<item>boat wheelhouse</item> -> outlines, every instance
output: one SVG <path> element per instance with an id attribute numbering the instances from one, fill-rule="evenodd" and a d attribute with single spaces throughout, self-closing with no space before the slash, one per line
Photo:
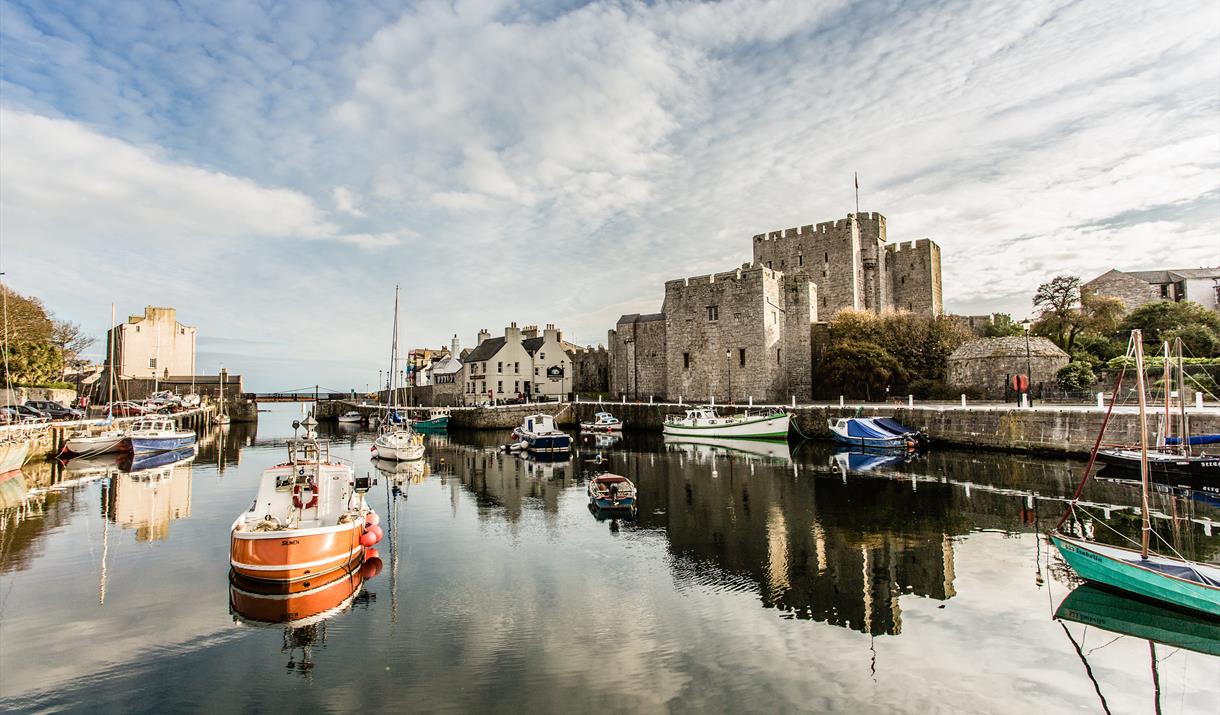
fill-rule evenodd
<path id="1" fill-rule="evenodd" d="M 589 480 L 588 491 L 590 504 L 600 510 L 633 510 L 636 505 L 637 490 L 632 482 L 625 477 L 613 474 L 604 474 Z"/>

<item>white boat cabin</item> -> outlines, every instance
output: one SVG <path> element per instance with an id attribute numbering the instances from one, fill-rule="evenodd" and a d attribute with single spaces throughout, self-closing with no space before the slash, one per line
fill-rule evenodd
<path id="1" fill-rule="evenodd" d="M 289 444 L 289 461 L 265 470 L 260 481 L 258 492 L 249 510 L 238 522 L 235 528 L 252 530 L 305 529 L 332 526 L 355 518 L 358 505 L 352 500 L 356 493 L 352 469 L 347 465 L 329 462 L 329 448 L 308 440 L 303 444 Z"/>
<path id="2" fill-rule="evenodd" d="M 159 434 L 174 433 L 178 430 L 172 419 L 157 417 L 144 417 L 135 421 L 131 429 L 131 434 Z"/>
<path id="3" fill-rule="evenodd" d="M 544 434 L 558 432 L 554 423 L 554 419 L 551 415 L 543 414 L 536 414 L 525 417 L 520 431 L 530 434 Z"/>

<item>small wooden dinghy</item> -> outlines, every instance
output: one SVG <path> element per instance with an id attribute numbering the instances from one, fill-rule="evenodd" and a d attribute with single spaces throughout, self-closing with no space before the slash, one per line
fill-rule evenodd
<path id="1" fill-rule="evenodd" d="M 604 474 L 589 480 L 588 491 L 590 503 L 600 510 L 630 510 L 635 508 L 637 494 L 635 485 L 627 478 L 619 475 L 609 474 Z"/>

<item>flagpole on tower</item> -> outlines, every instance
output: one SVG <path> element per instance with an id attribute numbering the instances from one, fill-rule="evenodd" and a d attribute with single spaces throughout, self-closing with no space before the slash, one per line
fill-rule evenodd
<path id="1" fill-rule="evenodd" d="M 854 172 L 855 199 L 856 215 L 857 221 L 859 216 L 859 191 L 858 172 Z"/>

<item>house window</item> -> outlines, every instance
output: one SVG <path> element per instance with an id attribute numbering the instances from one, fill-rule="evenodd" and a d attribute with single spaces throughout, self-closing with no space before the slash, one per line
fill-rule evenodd
<path id="1" fill-rule="evenodd" d="M 746 348 L 739 348 L 738 352 L 739 362 L 739 367 L 746 367 Z"/>
<path id="2" fill-rule="evenodd" d="M 536 367 L 534 369 L 534 375 L 537 376 L 539 375 L 539 369 L 540 368 Z"/>
<path id="3" fill-rule="evenodd" d="M 520 381 L 514 381 L 514 385 L 513 392 L 515 393 L 519 393 L 520 391 Z"/>
<path id="4" fill-rule="evenodd" d="M 497 393 L 503 394 L 503 381 L 501 381 L 503 380 L 497 381 Z"/>
<path id="5" fill-rule="evenodd" d="M 803 266 L 803 255 L 798 255 L 798 266 Z"/>
<path id="6" fill-rule="evenodd" d="M 776 362 L 777 366 L 782 364 L 781 357 L 781 349 L 776 348 Z"/>
<path id="7" fill-rule="evenodd" d="M 545 353 L 541 353 L 540 351 L 539 355 L 539 359 L 541 360 L 545 360 Z"/>
<path id="8" fill-rule="evenodd" d="M 156 369 L 157 367 L 157 359 L 154 357 L 150 357 L 149 360 L 149 368 L 152 369 Z"/>
<path id="9" fill-rule="evenodd" d="M 503 370 L 503 362 L 498 362 L 497 365 L 497 372 L 502 374 Z"/>
<path id="10" fill-rule="evenodd" d="M 514 362 L 514 374 L 519 374 L 519 362 Z"/>
<path id="11" fill-rule="evenodd" d="M 690 352 L 683 352 L 683 365 L 684 369 L 690 369 Z"/>
<path id="12" fill-rule="evenodd" d="M 718 310 L 718 306 L 708 306 L 707 309 L 708 321 L 717 321 L 719 316 Z"/>

